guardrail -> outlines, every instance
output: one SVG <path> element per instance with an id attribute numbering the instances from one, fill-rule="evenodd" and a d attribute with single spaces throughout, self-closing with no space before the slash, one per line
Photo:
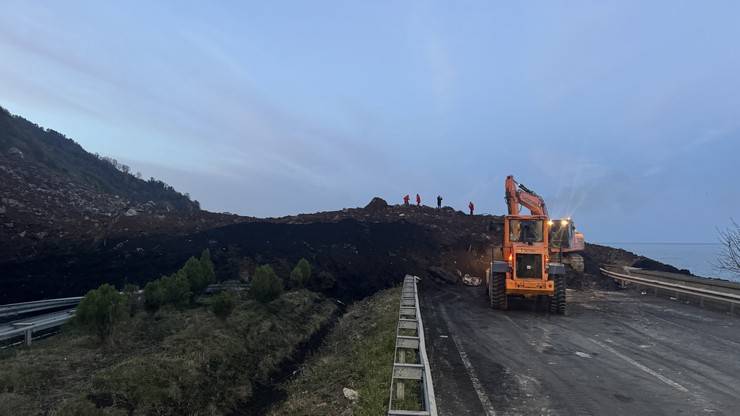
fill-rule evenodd
<path id="1" fill-rule="evenodd" d="M 623 282 L 631 282 L 639 285 L 672 291 L 677 294 L 682 293 L 694 296 L 699 297 L 702 304 L 704 299 L 710 299 L 716 301 L 729 303 L 730 307 L 730 312 L 734 314 L 734 309 L 735 305 L 740 305 L 740 295 L 736 294 L 707 289 L 653 279 L 617 272 L 603 268 L 599 269 L 604 275 Z M 630 273 L 627 269 L 625 273 Z"/>
<path id="2" fill-rule="evenodd" d="M 419 304 L 417 286 L 417 276 L 406 275 L 404 281 L 401 295 L 399 317 L 396 335 L 396 343 L 391 381 L 389 402 L 387 416 L 437 416 L 437 412 L 433 384 L 425 347 L 424 331 Z M 396 409 L 396 404 L 407 409 Z"/>
<path id="3" fill-rule="evenodd" d="M 0 341 L 3 341 L 23 336 L 26 345 L 31 345 L 34 333 L 44 330 L 61 326 L 74 317 L 74 309 L 64 311 L 56 312 L 45 315 L 29 318 L 26 320 L 16 321 L 6 324 L 6 330 L 0 330 Z"/>
<path id="4" fill-rule="evenodd" d="M 0 318 L 2 318 L 50 309 L 76 305 L 81 301 L 83 297 L 70 297 L 66 298 L 60 298 L 10 304 L 0 305 Z"/>

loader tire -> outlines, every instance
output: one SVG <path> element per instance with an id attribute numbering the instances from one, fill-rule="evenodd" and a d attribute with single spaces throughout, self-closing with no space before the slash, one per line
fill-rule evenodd
<path id="1" fill-rule="evenodd" d="M 554 278 L 554 293 L 550 300 L 550 313 L 555 314 L 564 315 L 566 311 L 566 296 L 565 275 L 555 275 Z"/>
<path id="2" fill-rule="evenodd" d="M 489 295 L 491 307 L 494 309 L 502 310 L 506 310 L 508 306 L 506 291 L 506 275 L 501 273 L 492 274 L 489 286 Z"/>

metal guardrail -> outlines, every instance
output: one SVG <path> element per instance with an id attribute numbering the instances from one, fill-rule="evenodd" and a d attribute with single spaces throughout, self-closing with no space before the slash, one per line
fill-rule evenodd
<path id="1" fill-rule="evenodd" d="M 32 341 L 34 333 L 44 330 L 61 326 L 74 317 L 74 309 L 56 312 L 45 315 L 30 318 L 5 324 L 7 330 L 0 330 L 0 341 L 3 341 L 23 336 L 25 340 L 25 345 L 30 345 Z"/>
<path id="2" fill-rule="evenodd" d="M 72 306 L 76 305 L 81 301 L 83 297 L 70 297 L 66 298 L 60 298 L 10 304 L 0 305 L 0 318 L 2 318 L 50 309 L 68 306 Z"/>
<path id="3" fill-rule="evenodd" d="M 433 384 L 425 347 L 424 332 L 419 303 L 417 287 L 418 276 L 405 275 L 400 302 L 400 309 L 396 337 L 396 343 L 390 390 L 390 395 L 387 416 L 437 416 L 437 412 Z M 397 409 L 393 406 L 397 401 L 402 405 L 408 405 L 407 400 L 413 400 L 412 405 L 403 407 L 418 407 L 421 409 L 411 410 Z"/>
<path id="4" fill-rule="evenodd" d="M 631 275 L 631 274 L 620 273 L 603 268 L 599 270 L 608 277 L 625 282 L 630 282 L 645 286 L 672 291 L 676 293 L 682 293 L 700 297 L 703 306 L 703 300 L 706 299 L 729 303 L 730 307 L 730 311 L 734 313 L 734 309 L 735 305 L 740 305 L 740 295 L 736 294 L 723 292 L 675 283 L 667 282 L 660 280 Z M 625 272 L 630 273 L 627 269 Z"/>

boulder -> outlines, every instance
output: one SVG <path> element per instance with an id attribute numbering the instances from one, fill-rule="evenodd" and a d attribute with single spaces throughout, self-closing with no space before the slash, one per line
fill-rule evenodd
<path id="1" fill-rule="evenodd" d="M 345 397 L 346 398 L 350 401 L 354 403 L 358 401 L 359 399 L 359 393 L 355 390 L 348 388 L 344 387 L 343 389 L 343 393 Z"/>

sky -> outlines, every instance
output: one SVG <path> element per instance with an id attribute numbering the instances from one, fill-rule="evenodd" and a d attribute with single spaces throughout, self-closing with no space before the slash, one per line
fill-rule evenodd
<path id="1" fill-rule="evenodd" d="M 147 176 L 157 177 L 198 199 L 204 209 L 258 216 L 274 216 L 364 206 L 374 195 L 399 204 L 403 195 L 419 193 L 428 205 L 440 193 L 447 204 L 463 211 L 471 199 L 480 213 L 504 214 L 504 179 L 509 174 L 543 196 L 553 217 L 571 216 L 590 242 L 716 242 L 718 228 L 740 218 L 740 24 L 740 2 L 626 1 L 449 1 L 174 2 L 26 1 L 3 0 L 0 16 L 0 106 L 43 126 L 60 131 L 92 152 L 114 157 Z"/>

